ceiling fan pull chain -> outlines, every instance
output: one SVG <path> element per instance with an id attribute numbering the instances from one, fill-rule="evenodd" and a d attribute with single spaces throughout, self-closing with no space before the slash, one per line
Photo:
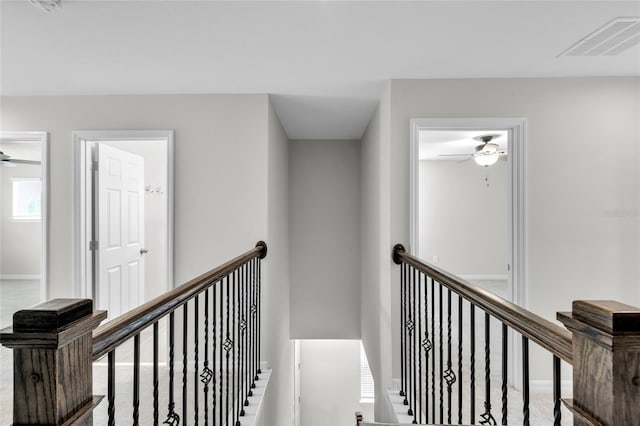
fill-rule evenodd
<path id="1" fill-rule="evenodd" d="M 489 179 L 488 166 L 484 166 L 485 170 L 485 179 L 486 187 L 489 188 Z"/>

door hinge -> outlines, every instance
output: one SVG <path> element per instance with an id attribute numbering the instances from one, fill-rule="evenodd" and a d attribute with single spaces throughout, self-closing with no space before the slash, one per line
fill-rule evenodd
<path id="1" fill-rule="evenodd" d="M 97 251 L 99 247 L 99 242 L 97 241 L 90 241 L 89 244 L 89 250 L 92 251 Z"/>

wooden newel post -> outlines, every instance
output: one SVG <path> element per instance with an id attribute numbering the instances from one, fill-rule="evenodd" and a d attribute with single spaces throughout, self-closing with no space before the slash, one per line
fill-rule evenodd
<path id="1" fill-rule="evenodd" d="M 92 397 L 92 332 L 106 316 L 106 311 L 93 311 L 93 301 L 89 299 L 55 299 L 15 313 L 13 317 L 13 326 L 0 330 L 0 344 L 13 349 L 14 372 L 13 421 L 16 425 L 38 424 L 45 425 L 60 425 L 78 422 L 85 423 L 90 420 L 92 408 L 100 399 Z"/>
<path id="2" fill-rule="evenodd" d="M 565 404 L 574 414 L 574 425 L 602 425 L 611 426 L 640 424 L 640 309 L 613 301 L 573 301 L 572 313 L 558 313 L 558 318 L 573 334 L 573 400 L 564 400 Z"/>

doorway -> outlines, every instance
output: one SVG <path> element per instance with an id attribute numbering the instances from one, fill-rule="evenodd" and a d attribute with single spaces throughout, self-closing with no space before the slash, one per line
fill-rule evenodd
<path id="1" fill-rule="evenodd" d="M 526 119 L 518 118 L 420 118 L 411 120 L 410 127 L 411 136 L 410 145 L 410 252 L 418 257 L 430 251 L 421 239 L 426 237 L 421 227 L 420 206 L 421 192 L 420 167 L 420 139 L 429 133 L 438 134 L 444 139 L 449 135 L 467 135 L 466 141 L 455 146 L 457 137 L 443 143 L 451 152 L 440 152 L 435 155 L 466 154 L 462 156 L 452 156 L 455 161 L 448 162 L 462 166 L 474 173 L 478 192 L 497 188 L 500 184 L 506 191 L 506 207 L 496 224 L 487 223 L 487 229 L 483 229 L 483 210 L 471 215 L 467 224 L 471 229 L 485 231 L 483 238 L 492 239 L 492 235 L 488 228 L 504 225 L 499 231 L 505 241 L 499 253 L 486 253 L 487 249 L 477 248 L 470 252 L 468 258 L 477 263 L 471 268 L 453 263 L 453 272 L 473 281 L 479 278 L 497 289 L 500 296 L 525 308 L 527 304 L 526 259 L 525 175 Z M 493 166 L 481 167 L 481 161 L 475 164 L 475 150 L 484 141 L 472 139 L 485 135 L 493 135 L 506 141 L 505 145 L 495 148 L 507 152 L 501 165 L 506 175 L 507 183 L 500 183 L 498 179 L 498 167 Z M 515 373 L 516 366 L 520 365 L 521 356 L 519 340 L 513 334 L 510 338 L 509 372 L 510 384 L 518 390 L 521 386 L 521 376 Z M 446 269 L 451 259 L 440 259 L 438 253 L 430 252 L 425 260 L 432 263 L 438 263 Z M 459 247 L 445 248 L 441 250 L 459 250 Z M 474 232 L 474 238 L 481 238 L 479 232 Z M 493 264 L 493 270 L 482 268 Z M 479 272 L 472 272 L 475 267 Z"/>
<path id="2" fill-rule="evenodd" d="M 0 326 L 7 326 L 11 324 L 13 312 L 46 300 L 48 296 L 48 249 L 48 136 L 46 132 L 15 132 L 1 131 L 0 136 L 0 198 L 0 301 Z"/>
<path id="3" fill-rule="evenodd" d="M 75 209 L 78 219 L 76 223 L 76 281 L 78 294 L 84 297 L 93 298 L 98 309 L 107 309 L 110 320 L 173 288 L 173 154 L 173 131 L 83 131 L 74 133 L 75 171 Z"/>

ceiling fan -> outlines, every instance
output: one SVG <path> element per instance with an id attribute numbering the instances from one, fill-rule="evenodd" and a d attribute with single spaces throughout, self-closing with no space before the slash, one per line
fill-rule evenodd
<path id="1" fill-rule="evenodd" d="M 28 160 L 14 159 L 9 155 L 7 155 L 0 151 L 0 167 L 14 167 L 19 164 L 36 165 L 40 165 L 41 163 L 40 161 Z"/>
<path id="2" fill-rule="evenodd" d="M 473 139 L 482 142 L 475 147 L 475 152 L 468 154 L 442 154 L 439 156 L 471 156 L 477 164 L 486 167 L 495 164 L 499 158 L 505 159 L 507 158 L 508 150 L 500 150 L 498 144 L 492 141 L 501 136 L 497 134 L 490 134 L 474 137 Z"/>

